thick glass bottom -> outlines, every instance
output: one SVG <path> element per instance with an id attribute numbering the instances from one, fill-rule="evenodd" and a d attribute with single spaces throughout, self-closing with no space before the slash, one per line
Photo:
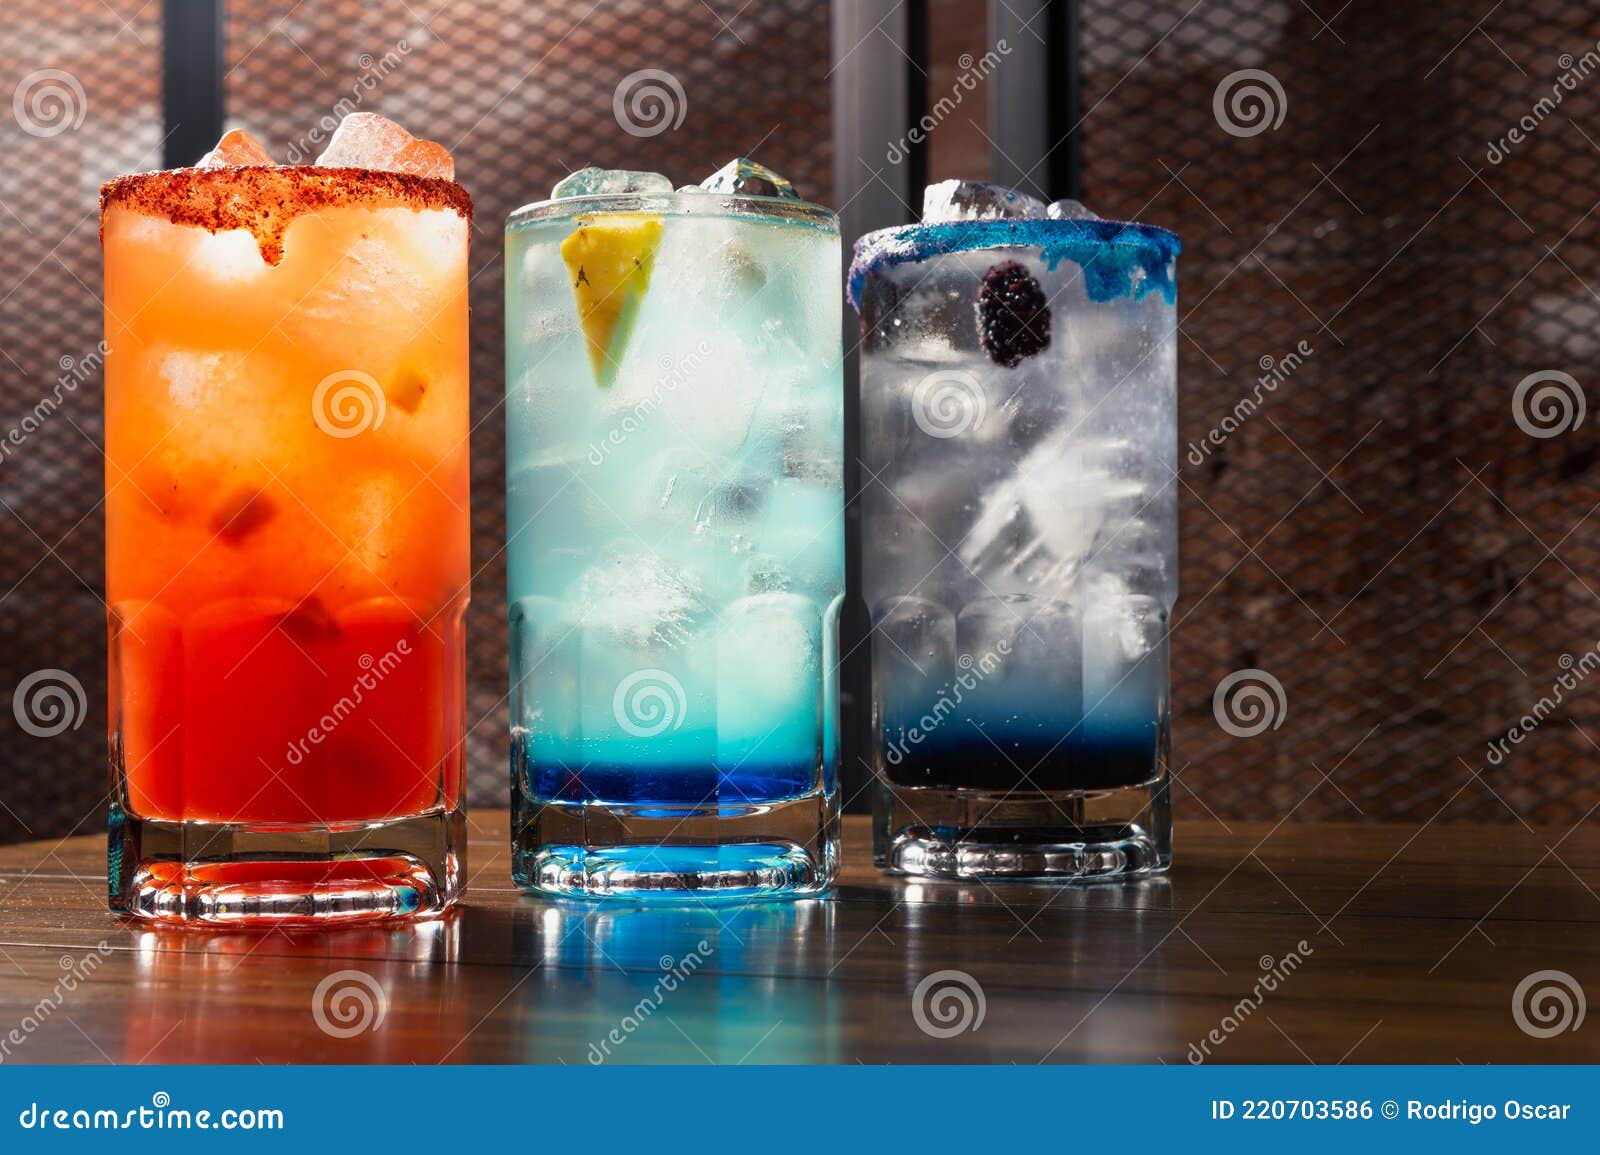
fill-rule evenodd
<path id="1" fill-rule="evenodd" d="M 1165 871 L 1171 863 L 1171 820 L 1166 773 L 1155 780 L 1135 787 L 1092 791 L 992 793 L 978 790 L 897 787 L 880 779 L 874 819 L 874 855 L 877 865 L 890 873 L 920 877 L 1072 883 L 1127 879 Z"/>
<path id="2" fill-rule="evenodd" d="M 548 895 L 590 899 L 706 901 L 802 897 L 828 889 L 837 873 L 839 850 L 838 792 L 818 792 L 799 798 L 771 803 L 680 805 L 628 805 L 515 797 L 512 827 L 512 874 L 517 886 Z"/>
<path id="3" fill-rule="evenodd" d="M 110 820 L 109 886 L 111 910 L 131 917 L 176 925 L 227 927 L 323 926 L 438 915 L 457 900 L 464 884 L 465 815 L 463 809 L 432 811 L 410 817 L 336 826 L 218 823 L 140 818 L 113 804 Z"/>

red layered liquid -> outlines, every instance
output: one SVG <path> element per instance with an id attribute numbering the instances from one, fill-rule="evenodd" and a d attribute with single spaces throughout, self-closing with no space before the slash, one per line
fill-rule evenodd
<path id="1" fill-rule="evenodd" d="M 460 606 L 427 620 L 394 599 L 374 599 L 333 614 L 312 599 L 295 606 L 262 599 L 214 603 L 180 617 L 157 605 L 119 606 L 112 625 L 112 702 L 121 704 L 119 733 L 131 807 L 137 815 L 170 820 L 325 825 L 401 817 L 459 804 L 462 778 L 460 746 L 463 683 Z"/>

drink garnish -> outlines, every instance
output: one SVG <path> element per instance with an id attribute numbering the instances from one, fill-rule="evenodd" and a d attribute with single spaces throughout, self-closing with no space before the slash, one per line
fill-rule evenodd
<path id="1" fill-rule="evenodd" d="M 657 216 L 629 212 L 579 219 L 575 231 L 561 243 L 561 256 L 567 268 L 596 383 L 603 389 L 613 384 L 649 283 L 662 235 L 662 220 Z"/>
<path id="2" fill-rule="evenodd" d="M 346 205 L 452 210 L 471 223 L 471 201 L 464 189 L 453 180 L 453 159 L 441 145 L 412 137 L 406 130 L 374 113 L 352 113 L 343 120 L 314 166 L 278 165 L 256 139 L 243 130 L 229 130 L 196 167 L 123 175 L 101 186 L 101 230 L 113 206 L 215 232 L 246 230 L 252 233 L 266 265 L 281 263 L 285 230 L 297 217 Z"/>
<path id="3" fill-rule="evenodd" d="M 1044 350 L 1050 343 L 1050 312 L 1048 302 L 1038 282 L 1021 263 L 1008 260 L 991 267 L 983 276 L 975 308 L 981 345 L 992 361 L 1004 367 L 1013 368 L 1023 360 Z"/>

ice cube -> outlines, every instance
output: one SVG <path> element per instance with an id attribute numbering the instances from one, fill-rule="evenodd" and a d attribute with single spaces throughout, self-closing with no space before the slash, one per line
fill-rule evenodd
<path id="1" fill-rule="evenodd" d="M 887 747 L 887 760 L 896 767 L 905 762 L 916 764 L 915 750 L 925 736 L 920 731 L 925 719 L 947 715 L 948 708 L 933 714 L 957 674 L 957 623 L 954 614 L 936 602 L 908 595 L 889 599 L 873 609 L 874 629 L 871 638 L 871 660 L 879 695 L 878 710 L 882 737 Z"/>
<path id="2" fill-rule="evenodd" d="M 1152 597 L 1130 595 L 1105 598 L 1089 604 L 1083 613 L 1083 693 L 1084 715 L 1080 744 L 1100 758 L 1128 762 L 1130 772 L 1139 768 L 1152 773 L 1160 727 L 1168 709 L 1169 680 L 1168 657 L 1168 618 L 1160 603 Z"/>
<path id="3" fill-rule="evenodd" d="M 748 340 L 749 326 L 731 324 L 685 325 L 691 301 L 700 309 L 708 296 L 707 286 L 717 284 L 726 271 L 725 256 L 720 250 L 724 223 L 713 219 L 694 222 L 693 227 L 673 227 L 662 230 L 651 285 L 638 307 L 635 336 L 603 403 L 609 416 L 637 410 L 648 414 L 648 423 L 715 457 L 735 454 L 749 435 L 752 417 L 771 378 L 773 353 Z"/>
<path id="4" fill-rule="evenodd" d="M 786 477 L 772 483 L 755 530 L 754 549 L 766 559 L 769 569 L 754 576 L 783 578 L 782 588 L 825 595 L 826 591 L 843 588 L 843 489 L 837 483 L 832 486 Z"/>
<path id="5" fill-rule="evenodd" d="M 273 519 L 278 510 L 277 503 L 258 486 L 246 485 L 227 491 L 213 509 L 209 527 L 215 536 L 227 544 L 237 546 L 253 535 Z"/>
<path id="6" fill-rule="evenodd" d="M 240 167 L 259 166 L 271 166 L 275 164 L 273 158 L 255 137 L 243 130 L 235 129 L 225 133 L 211 151 L 201 158 L 196 167 L 204 168 L 236 166 Z"/>
<path id="7" fill-rule="evenodd" d="M 174 351 L 163 355 L 159 363 L 159 372 L 168 384 L 168 396 L 174 407 L 189 408 L 210 403 L 225 390 L 229 378 L 242 359 L 216 352 Z"/>
<path id="8" fill-rule="evenodd" d="M 655 194 L 672 193 L 673 187 L 668 177 L 655 172 L 612 169 L 589 166 L 566 176 L 553 187 L 550 196 L 551 200 L 600 195 L 639 194 Z"/>
<path id="9" fill-rule="evenodd" d="M 1144 485 L 1137 479 L 1118 476 L 1106 460 L 1115 450 L 1107 443 L 1059 437 L 1047 440 L 1025 458 L 1017 476 L 1020 496 L 1057 558 L 1070 558 L 1088 553 L 1101 527 L 1111 518 L 1119 522 L 1138 508 L 1138 499 L 1144 495 Z"/>
<path id="10" fill-rule="evenodd" d="M 1101 219 L 1098 215 L 1086 207 L 1082 202 L 1069 198 L 1055 201 L 1048 205 L 1046 212 L 1048 218 L 1054 220 L 1097 220 Z"/>
<path id="11" fill-rule="evenodd" d="M 932 223 L 968 220 L 1013 219 L 1042 219 L 1046 214 L 1045 203 L 1027 194 L 995 183 L 971 181 L 948 180 L 925 187 L 921 222 Z"/>
<path id="12" fill-rule="evenodd" d="M 340 123 L 326 147 L 315 163 L 324 167 L 347 167 L 396 172 L 423 177 L 454 179 L 454 163 L 449 151 L 437 143 L 415 138 L 398 124 L 378 114 L 357 112 L 348 114 Z"/>
<path id="13" fill-rule="evenodd" d="M 225 282 L 234 286 L 259 276 L 268 268 L 254 235 L 244 230 L 231 230 L 217 233 L 203 233 L 193 238 L 193 249 L 184 266 L 215 282 Z"/>
<path id="14" fill-rule="evenodd" d="M 701 183 L 701 188 L 709 192 L 734 195 L 797 198 L 797 194 L 791 182 L 772 170 L 748 158 L 740 158 L 731 161 Z"/>
<path id="15" fill-rule="evenodd" d="M 720 275 L 713 285 L 711 290 L 720 304 L 740 304 L 759 293 L 767 285 L 767 272 L 751 253 L 748 245 L 736 236 L 725 239 L 717 248 Z"/>
<path id="16" fill-rule="evenodd" d="M 1000 654 L 1012 673 L 1012 685 L 1024 680 L 1035 700 L 1044 699 L 1052 704 L 1052 714 L 1069 728 L 1076 726 L 1081 715 L 1082 681 L 1082 616 L 1077 606 L 1061 599 L 1029 600 L 1019 607 L 1025 615 L 1025 623 L 1018 629 L 1012 652 Z M 973 654 L 977 670 L 981 671 L 991 666 L 981 655 Z"/>
<path id="17" fill-rule="evenodd" d="M 801 391 L 782 412 L 780 429 L 781 467 L 783 475 L 825 485 L 836 485 L 843 474 L 843 434 L 841 412 L 835 398 L 820 393 L 808 396 Z"/>
<path id="18" fill-rule="evenodd" d="M 975 574 L 990 575 L 991 584 L 1013 575 L 1050 588 L 1064 588 L 1088 560 L 1107 521 L 1118 524 L 1135 513 L 1146 490 L 1139 480 L 1121 477 L 1109 464 L 1121 443 L 1085 441 L 1064 430 L 1039 442 L 1020 462 L 1015 473 L 993 486 L 980 497 L 980 511 L 960 549 L 960 558 Z"/>
<path id="19" fill-rule="evenodd" d="M 280 323 L 282 336 L 299 348 L 329 347 L 336 340 L 350 364 L 384 382 L 398 369 L 402 350 L 392 335 L 402 331 L 422 331 L 427 327 L 435 298 L 423 280 L 395 246 L 379 235 L 366 235 L 349 242 L 339 263 L 307 291 Z"/>
<path id="20" fill-rule="evenodd" d="M 679 648 L 687 643 L 702 620 L 709 617 L 698 580 L 690 572 L 674 567 L 656 553 L 614 545 L 608 555 L 585 571 L 578 579 L 568 601 L 580 607 L 583 625 L 604 631 L 620 643 L 637 648 Z"/>
<path id="21" fill-rule="evenodd" d="M 698 537 L 714 534 L 722 540 L 744 533 L 761 503 L 760 480 L 729 458 L 715 458 L 699 450 L 679 447 L 662 451 L 647 463 L 642 474 L 647 480 L 641 495 L 643 506 L 638 512 L 641 519 L 651 519 L 680 533 Z"/>
<path id="22" fill-rule="evenodd" d="M 1082 581 L 1088 598 L 1134 594 L 1164 598 L 1169 605 L 1176 591 L 1169 593 L 1170 557 L 1174 551 L 1174 545 L 1157 521 L 1150 517 L 1131 516 L 1123 518 L 1111 518 L 1101 527 L 1086 565 Z"/>
<path id="23" fill-rule="evenodd" d="M 561 600 L 539 595 L 514 600 L 510 606 L 510 641 L 514 667 L 522 676 L 512 687 L 512 725 L 519 738 L 529 744 L 536 759 L 558 760 L 569 744 L 581 739 L 579 672 L 581 668 L 581 635 L 566 621 Z"/>
<path id="24" fill-rule="evenodd" d="M 769 593 L 738 600 L 727 607 L 720 624 L 716 646 L 718 759 L 721 765 L 738 765 L 758 753 L 763 764 L 815 764 L 823 726 L 820 696 L 818 692 L 823 655 L 822 618 L 816 605 L 805 597 L 786 593 Z"/>
<path id="25" fill-rule="evenodd" d="M 957 616 L 957 660 L 964 669 L 976 665 L 988 666 L 995 661 L 1001 661 L 1017 649 L 1019 637 L 1028 624 L 1033 611 L 1027 595 L 1006 595 L 1002 596 L 983 596 L 963 606 Z"/>

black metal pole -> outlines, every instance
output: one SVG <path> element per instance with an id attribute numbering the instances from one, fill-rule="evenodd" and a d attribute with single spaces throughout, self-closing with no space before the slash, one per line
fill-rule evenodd
<path id="1" fill-rule="evenodd" d="M 927 75 L 930 64 L 930 21 L 927 0 L 909 0 L 906 5 L 905 44 L 906 55 L 905 74 L 907 136 L 906 182 L 910 207 L 905 219 L 906 224 L 915 221 L 920 211 L 922 190 L 928 182 L 928 151 L 926 134 L 910 132 L 927 111 Z"/>
<path id="2" fill-rule="evenodd" d="M 927 0 L 842 0 L 832 6 L 833 42 L 832 88 L 835 202 L 839 208 L 845 261 L 849 260 L 853 243 L 862 233 L 910 221 L 915 216 L 926 171 L 926 148 L 909 129 L 924 115 L 927 53 Z M 840 777 L 844 795 L 855 811 L 868 808 L 870 693 L 870 619 L 862 594 L 859 493 L 862 483 L 860 464 L 859 330 L 855 314 L 847 304 L 844 319 L 846 554 L 846 597 L 840 620 L 841 696 Z"/>
<path id="3" fill-rule="evenodd" d="M 1050 127 L 1049 185 L 1054 197 L 1083 198 L 1083 174 L 1081 136 L 1081 123 L 1084 113 L 1082 86 L 1082 43 L 1079 0 L 1049 0 L 1047 37 L 1051 59 L 1049 90 Z"/>
<path id="4" fill-rule="evenodd" d="M 223 93 L 223 0 L 163 0 L 163 80 L 164 166 L 171 168 L 192 165 L 212 147 L 222 133 L 224 116 Z"/>

